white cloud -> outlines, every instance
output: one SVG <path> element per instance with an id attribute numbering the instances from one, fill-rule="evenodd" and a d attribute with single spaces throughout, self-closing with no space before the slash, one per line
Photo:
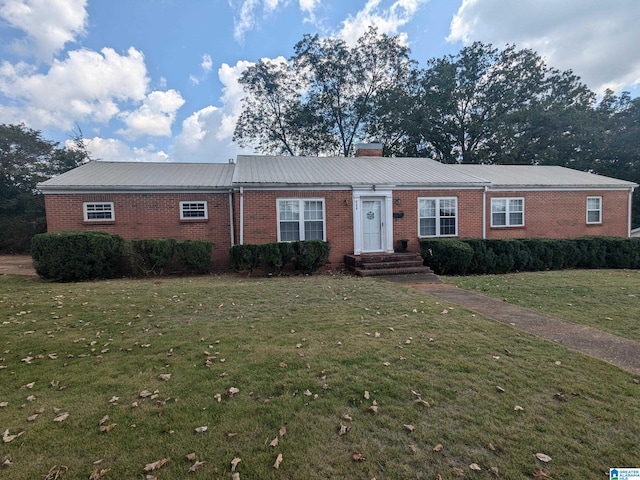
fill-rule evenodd
<path id="1" fill-rule="evenodd" d="M 128 161 L 151 162 L 164 162 L 169 161 L 169 155 L 162 151 L 157 151 L 153 145 L 148 145 L 145 147 L 132 147 L 117 139 L 107 138 L 95 137 L 91 139 L 85 139 L 85 144 L 91 158 L 95 160 L 110 161 Z"/>
<path id="2" fill-rule="evenodd" d="M 140 107 L 136 110 L 119 115 L 128 128 L 116 132 L 128 138 L 136 138 L 144 135 L 157 136 L 171 136 L 171 128 L 176 116 L 178 110 L 184 105 L 185 101 L 177 90 L 172 89 L 167 91 L 154 91 L 148 94 Z"/>
<path id="3" fill-rule="evenodd" d="M 183 121 L 181 133 L 177 136 L 173 154 L 176 161 L 203 161 L 226 162 L 230 158 L 234 158 L 242 151 L 232 140 L 236 121 L 242 111 L 242 99 L 244 94 L 238 80 L 244 70 L 254 63 L 246 61 L 239 61 L 233 66 L 224 63 L 218 71 L 219 78 L 223 85 L 223 94 L 220 100 L 221 106 L 208 106 L 195 112 Z"/>
<path id="4" fill-rule="evenodd" d="M 109 48 L 105 48 L 100 52 L 85 50 L 77 50 L 69 52 L 68 57 L 61 61 L 55 60 L 46 73 L 40 73 L 34 66 L 22 62 L 15 65 L 5 61 L 0 66 L 0 93 L 10 100 L 13 105 L 0 110 L 4 122 L 13 120 L 7 116 L 20 114 L 20 121 L 24 121 L 34 128 L 56 127 L 69 130 L 75 122 L 93 121 L 106 123 L 120 112 L 119 102 L 140 102 L 144 100 L 149 81 L 142 53 L 133 48 L 129 49 L 126 55 L 121 55 Z"/>
<path id="5" fill-rule="evenodd" d="M 0 17 L 13 27 L 21 30 L 25 33 L 25 37 L 13 43 L 12 47 L 19 53 L 26 56 L 34 56 L 43 61 L 50 61 L 54 55 L 63 49 L 66 43 L 73 41 L 77 36 L 84 33 L 88 17 L 86 9 L 87 0 L 0 0 Z"/>
<path id="6" fill-rule="evenodd" d="M 520 48 L 531 48 L 544 57 L 548 65 L 562 70 L 571 69 L 593 90 L 601 92 L 606 88 L 618 90 L 640 85 L 640 30 L 637 26 L 637 20 L 640 16 L 640 2 L 633 0 L 621 0 L 614 2 L 603 2 L 599 0 L 538 0 L 534 2 L 515 2 L 511 0 L 464 0 L 452 22 L 448 41 L 462 41 L 465 45 L 477 40 L 490 43 L 499 48 L 510 42 Z"/>
<path id="7" fill-rule="evenodd" d="M 243 0 L 234 19 L 234 37 L 238 42 L 243 42 L 245 33 L 254 29 L 259 22 L 256 18 L 257 14 L 261 7 L 265 16 L 272 14 L 280 8 L 286 8 L 292 3 L 287 0 Z M 320 6 L 323 0 L 298 0 L 298 5 L 301 12 L 305 15 L 304 22 L 316 22 L 315 12 Z M 408 0 L 398 0 L 405 3 Z"/>
<path id="8" fill-rule="evenodd" d="M 213 64 L 211 56 L 208 54 L 204 54 L 202 58 L 201 66 L 204 72 L 209 72 L 212 70 Z"/>
<path id="9" fill-rule="evenodd" d="M 398 34 L 399 29 L 409 22 L 414 16 L 421 6 L 425 4 L 429 0 L 396 0 L 388 9 L 380 8 L 381 0 L 368 0 L 363 9 L 357 12 L 354 16 L 350 15 L 342 23 L 342 27 L 337 36 L 344 40 L 349 44 L 355 44 L 358 38 L 362 36 L 370 26 L 377 28 L 379 33 L 384 34 L 394 35 Z M 403 40 L 406 44 L 406 35 L 400 35 L 405 39 Z"/>

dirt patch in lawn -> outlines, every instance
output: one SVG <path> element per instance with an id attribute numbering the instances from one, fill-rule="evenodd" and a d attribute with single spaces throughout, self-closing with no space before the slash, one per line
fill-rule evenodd
<path id="1" fill-rule="evenodd" d="M 0 274 L 9 274 L 18 275 L 37 276 L 33 266 L 33 262 L 31 257 L 27 255 L 0 255 Z"/>

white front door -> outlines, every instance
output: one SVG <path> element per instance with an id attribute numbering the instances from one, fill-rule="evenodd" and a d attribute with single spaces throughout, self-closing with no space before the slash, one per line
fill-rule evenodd
<path id="1" fill-rule="evenodd" d="M 362 252 L 377 252 L 383 250 L 383 230 L 384 224 L 383 207 L 383 203 L 382 199 L 362 199 L 362 231 L 363 237 Z"/>

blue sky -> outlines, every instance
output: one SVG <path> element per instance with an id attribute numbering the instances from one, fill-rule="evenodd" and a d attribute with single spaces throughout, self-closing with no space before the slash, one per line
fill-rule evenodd
<path id="1" fill-rule="evenodd" d="M 237 80 L 243 69 L 262 58 L 290 57 L 295 43 L 307 33 L 338 37 L 352 43 L 370 24 L 391 35 L 401 35 L 411 48 L 411 56 L 423 66 L 428 59 L 458 52 L 465 45 L 477 40 L 502 48 L 507 44 L 535 49 L 553 68 L 574 70 L 593 91 L 601 92 L 606 88 L 640 95 L 640 30 L 636 25 L 640 14 L 640 3 L 636 0 L 529 0 L 525 2 L 508 0 L 81 0 L 0 0 L 0 123 L 23 123 L 42 132 L 46 138 L 65 143 L 76 126 L 80 126 L 94 160 L 225 162 L 242 151 L 230 140 L 243 96 Z"/>

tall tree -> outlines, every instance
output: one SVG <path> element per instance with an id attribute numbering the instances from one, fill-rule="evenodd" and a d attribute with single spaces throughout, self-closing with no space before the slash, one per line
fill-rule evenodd
<path id="1" fill-rule="evenodd" d="M 31 236 L 44 231 L 46 227 L 44 201 L 36 190 L 37 183 L 70 169 L 88 160 L 88 155 L 84 147 L 80 132 L 75 135 L 76 148 L 59 147 L 57 143 L 43 139 L 41 132 L 28 128 L 23 125 L 10 125 L 0 124 L 0 252 L 9 253 L 28 253 Z"/>
<path id="2" fill-rule="evenodd" d="M 551 120 L 557 123 L 565 123 L 567 112 L 589 108 L 595 96 L 570 72 L 560 72 L 548 67 L 539 55 L 528 49 L 518 50 L 512 45 L 501 51 L 483 43 L 477 42 L 462 49 L 458 54 L 430 60 L 414 80 L 415 84 L 380 95 L 376 112 L 378 120 L 370 134 L 394 140 L 388 153 L 404 155 L 428 155 L 447 163 L 537 163 L 541 156 L 540 149 L 551 147 L 545 137 L 552 132 L 542 127 Z M 398 115 L 396 104 L 410 105 L 408 122 L 388 119 Z"/>
<path id="3" fill-rule="evenodd" d="M 380 34 L 371 27 L 352 47 L 341 39 L 321 38 L 317 35 L 307 35 L 294 47 L 294 55 L 289 62 L 276 64 L 263 61 L 247 70 L 240 81 L 247 95 L 233 138 L 243 146 L 253 145 L 263 153 L 310 154 L 339 154 L 347 156 L 352 153 L 355 142 L 366 139 L 367 131 L 377 94 L 407 80 L 411 65 L 408 48 L 402 44 L 400 38 Z"/>

